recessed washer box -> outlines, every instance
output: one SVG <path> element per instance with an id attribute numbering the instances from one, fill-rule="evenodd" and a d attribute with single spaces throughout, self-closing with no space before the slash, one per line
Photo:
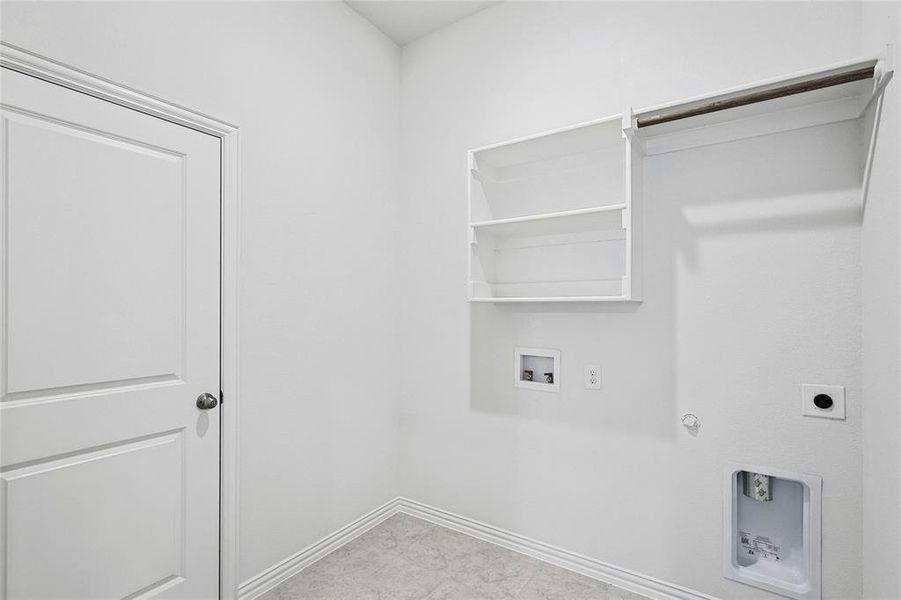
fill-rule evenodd
<path id="1" fill-rule="evenodd" d="M 800 600 L 821 600 L 821 545 L 822 477 L 791 472 L 774 468 L 754 465 L 730 464 L 724 470 L 724 577 L 749 585 Z"/>
<path id="2" fill-rule="evenodd" d="M 522 347 L 516 347 L 514 355 L 514 383 L 515 387 L 534 390 L 559 393 L 560 387 L 560 350 Z"/>

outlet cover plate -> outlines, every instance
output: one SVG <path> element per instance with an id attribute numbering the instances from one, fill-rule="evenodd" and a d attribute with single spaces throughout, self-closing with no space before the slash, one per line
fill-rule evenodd
<path id="1" fill-rule="evenodd" d="M 586 364 L 584 367 L 584 385 L 585 389 L 594 390 L 601 390 L 601 380 L 600 365 Z"/>
<path id="2" fill-rule="evenodd" d="M 846 419 L 845 387 L 836 385 L 810 384 L 802 384 L 801 389 L 801 414 L 804 416 L 833 419 L 842 420 Z M 833 399 L 833 407 L 826 409 L 818 408 L 814 403 L 814 398 L 820 394 L 825 394 L 829 396 Z"/>

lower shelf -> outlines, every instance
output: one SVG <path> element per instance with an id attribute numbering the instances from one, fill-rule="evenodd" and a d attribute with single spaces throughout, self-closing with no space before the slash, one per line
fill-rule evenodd
<path id="1" fill-rule="evenodd" d="M 573 281 L 495 282 L 471 282 L 471 292 L 470 301 L 475 302 L 621 302 L 632 300 L 623 294 L 624 282 L 622 278 L 614 279 L 597 279 Z"/>
<path id="2" fill-rule="evenodd" d="M 622 296 L 565 296 L 563 297 L 476 297 L 470 298 L 470 302 L 493 303 L 525 303 L 530 302 L 534 303 L 549 302 L 640 302 L 640 300 L 627 298 Z"/>

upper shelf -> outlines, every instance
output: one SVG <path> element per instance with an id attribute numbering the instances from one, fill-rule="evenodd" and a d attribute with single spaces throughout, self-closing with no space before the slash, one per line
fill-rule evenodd
<path id="1" fill-rule="evenodd" d="M 887 60 L 869 58 L 840 64 L 734 88 L 678 102 L 641 110 L 634 112 L 632 134 L 648 155 L 657 154 L 806 127 L 861 118 L 882 92 L 893 75 Z"/>
<path id="2" fill-rule="evenodd" d="M 495 179 L 494 172 L 520 165 L 578 155 L 622 144 L 622 117 L 618 115 L 583 124 L 559 129 L 471 150 L 479 170 Z"/>

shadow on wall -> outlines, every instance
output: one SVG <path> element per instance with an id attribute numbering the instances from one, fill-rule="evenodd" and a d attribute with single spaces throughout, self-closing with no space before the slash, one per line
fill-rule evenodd
<path id="1" fill-rule="evenodd" d="M 848 252 L 849 238 L 837 232 L 860 227 L 860 131 L 855 123 L 841 123 L 650 157 L 645 162 L 644 233 L 644 302 L 640 304 L 472 304 L 470 308 L 470 410 L 597 431 L 670 440 L 686 434 L 679 420 L 683 413 L 696 412 L 704 422 L 705 413 L 719 412 L 714 420 L 728 420 L 729 401 L 722 398 L 725 386 L 741 382 L 750 397 L 769 392 L 766 381 L 754 387 L 760 364 L 771 361 L 784 372 L 773 374 L 773 380 L 797 378 L 798 364 L 779 355 L 791 347 L 776 341 L 819 326 L 815 320 L 806 321 L 807 309 L 817 303 L 817 285 L 835 285 L 853 269 L 858 269 L 859 252 Z M 516 345 L 561 350 L 560 393 L 517 389 L 513 384 L 513 358 Z M 600 391 L 583 389 L 584 364 L 600 364 L 602 387 Z"/>

